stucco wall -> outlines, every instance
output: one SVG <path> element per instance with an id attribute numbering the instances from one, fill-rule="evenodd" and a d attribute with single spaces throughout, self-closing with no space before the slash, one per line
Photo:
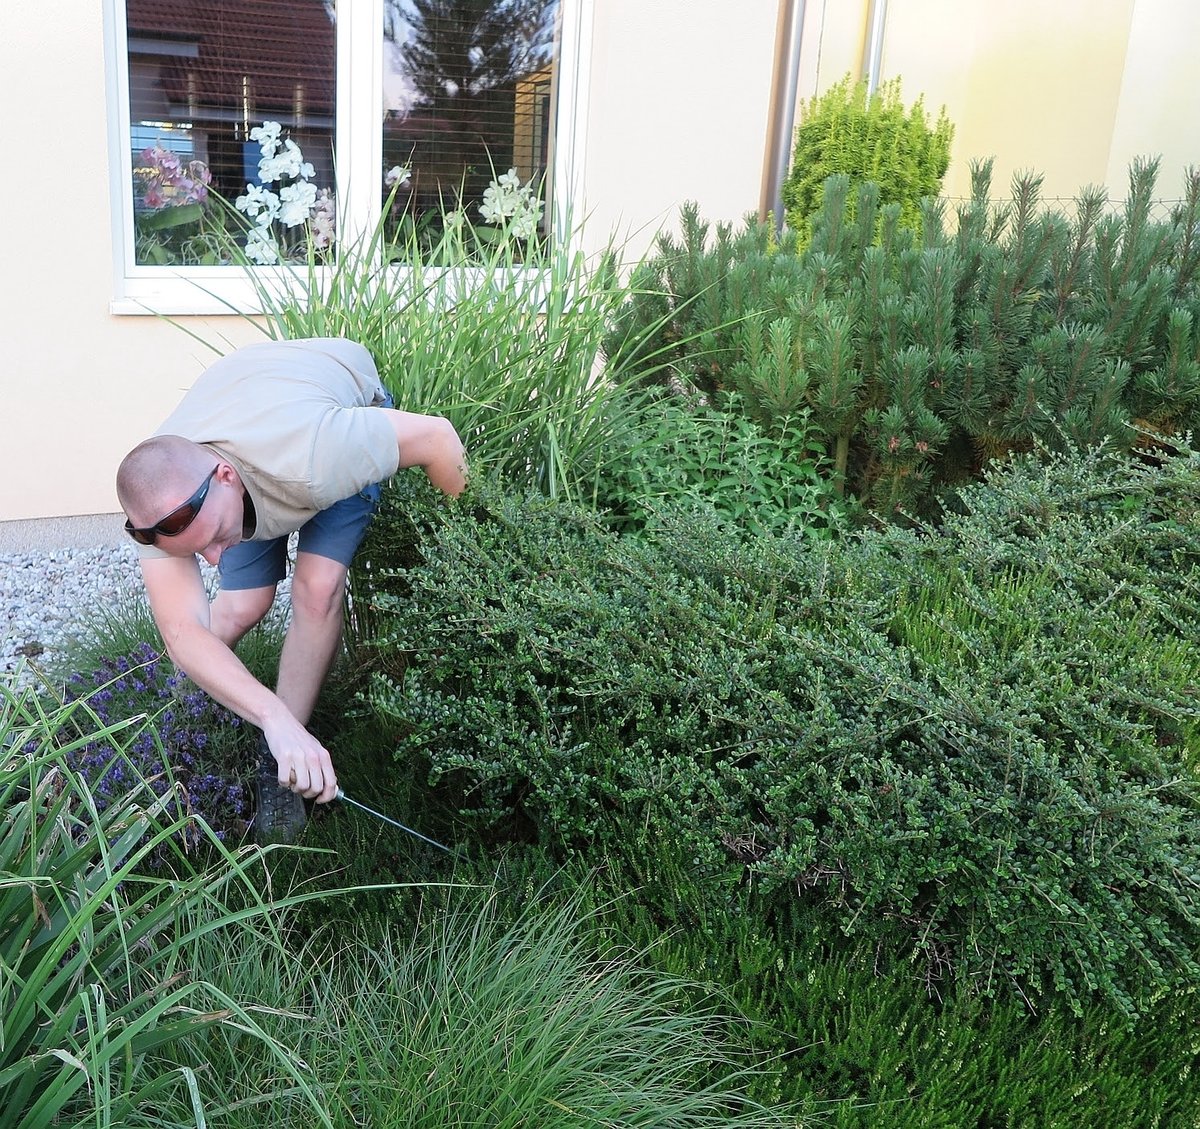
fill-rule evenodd
<path id="1" fill-rule="evenodd" d="M 0 102 L 5 105 L 5 174 L 0 180 L 7 278 L 0 307 L 5 350 L 0 365 L 0 433 L 5 459 L 0 482 L 0 520 L 111 512 L 116 506 L 111 477 L 121 455 L 160 421 L 210 357 L 180 327 L 152 318 L 112 315 L 112 279 L 102 5 L 74 0 L 9 0 L 0 51 Z M 1084 183 L 1107 183 L 1114 197 L 1124 193 L 1127 164 L 1136 153 L 1163 153 L 1162 195 L 1177 196 L 1181 171 L 1200 151 L 1200 107 L 1186 47 L 1200 34 L 1200 4 L 1181 0 L 889 0 L 882 76 L 901 75 L 906 99 L 923 93 L 931 109 L 945 104 L 957 128 L 946 192 L 965 194 L 970 157 L 995 155 L 998 190 L 1021 168 L 1045 173 L 1047 195 L 1071 196 Z M 614 231 L 642 248 L 685 200 L 696 200 L 707 219 L 736 221 L 759 205 L 778 6 L 775 0 L 596 0 L 591 8 L 581 178 L 588 244 L 598 246 Z M 809 96 L 862 65 L 869 0 L 806 0 L 799 93 Z M 248 322 L 227 318 L 185 319 L 191 332 L 228 347 L 256 336 Z"/>
<path id="2" fill-rule="evenodd" d="M 945 104 L 956 128 L 951 163 L 943 188 L 948 196 L 966 196 L 970 190 L 970 161 L 977 158 L 994 158 L 993 194 L 1007 195 L 1014 174 L 1029 171 L 1044 175 L 1043 196 L 1072 199 L 1085 184 L 1106 185 L 1113 200 L 1125 195 L 1129 165 L 1136 156 L 1162 156 L 1159 192 L 1165 198 L 1179 195 L 1184 168 L 1200 159 L 1200 90 L 1194 80 L 1187 47 L 1200 37 L 1200 6 L 1192 0 L 1008 0 L 1002 4 L 973 0 L 888 0 L 882 66 L 884 77 L 901 76 L 906 101 L 922 93 L 931 111 Z M 839 7 L 837 19 L 856 25 L 857 15 Z"/>
<path id="3" fill-rule="evenodd" d="M 6 472 L 0 476 L 0 520 L 111 512 L 117 508 L 111 479 L 121 455 L 160 422 L 204 365 L 203 349 L 178 328 L 154 317 L 113 317 L 108 310 L 113 291 L 108 180 L 103 29 L 100 5 L 72 0 L 18 0 L 5 8 L 5 34 L 0 39 L 0 103 L 10 108 L 3 125 L 5 168 L 0 180 L 0 215 L 4 216 L 3 356 L 0 360 L 0 435 Z M 232 317 L 194 326 L 203 335 L 249 340 L 254 328 Z"/>
<path id="4" fill-rule="evenodd" d="M 720 0 L 604 0 L 596 3 L 585 162 L 586 238 L 599 244 L 612 232 L 627 240 L 630 249 L 647 247 L 659 226 L 672 223 L 682 202 L 700 201 L 705 218 L 736 221 L 758 208 L 770 98 L 778 6 L 769 0 L 733 4 Z"/>

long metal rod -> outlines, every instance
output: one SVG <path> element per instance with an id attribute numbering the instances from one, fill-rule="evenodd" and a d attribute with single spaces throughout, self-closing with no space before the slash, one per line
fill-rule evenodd
<path id="1" fill-rule="evenodd" d="M 336 799 L 359 809 L 447 853 L 454 853 L 450 848 L 395 820 L 356 800 L 349 797 L 339 788 L 336 795 Z"/>
<path id="2" fill-rule="evenodd" d="M 794 125 L 798 96 L 800 60 L 806 5 L 806 0 L 780 0 L 776 36 L 776 50 L 770 99 L 768 129 L 759 219 L 764 222 L 769 214 L 773 214 L 776 231 L 781 232 L 784 226 L 782 189 L 792 157 Z"/>
<path id="3" fill-rule="evenodd" d="M 864 51 L 863 74 L 867 81 L 867 96 L 873 95 L 880 86 L 882 57 L 887 10 L 887 0 L 872 0 L 868 17 L 868 29 Z"/>

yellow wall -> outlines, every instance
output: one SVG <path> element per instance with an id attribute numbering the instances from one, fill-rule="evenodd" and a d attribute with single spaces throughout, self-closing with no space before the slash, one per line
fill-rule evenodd
<path id="1" fill-rule="evenodd" d="M 0 475 L 0 520 L 113 512 L 117 508 L 112 480 L 119 457 L 160 422 L 206 363 L 202 348 L 179 329 L 153 317 L 115 317 L 108 312 L 113 291 L 108 180 L 103 30 L 99 4 L 65 0 L 31 0 L 6 5 L 0 60 L 0 99 L 9 109 L 3 126 L 5 165 L 0 181 L 0 215 L 4 215 L 4 284 L 0 291 L 0 444 L 5 472 Z M 249 340 L 254 329 L 241 319 L 223 318 L 194 326 L 207 339 Z"/>
<path id="2" fill-rule="evenodd" d="M 1200 5 L 1194 0 L 1141 0 L 1135 5 L 1115 116 L 1109 160 L 1102 178 L 1117 191 L 1123 191 L 1130 159 L 1135 155 L 1162 155 L 1162 169 L 1158 183 L 1161 197 L 1175 197 L 1181 194 L 1183 171 L 1189 166 L 1200 166 L 1200 91 L 1192 61 L 1200 35 Z"/>
<path id="3" fill-rule="evenodd" d="M 1113 122 L 1117 109 L 1134 0 L 1007 0 L 1002 4 L 954 4 L 939 0 L 894 0 L 889 4 L 883 63 L 885 75 L 901 75 L 906 99 L 924 93 L 928 107 L 946 106 L 956 128 L 950 169 L 943 187 L 948 196 L 968 195 L 970 159 L 994 157 L 993 192 L 1007 192 L 1014 172 L 1031 170 L 1045 175 L 1044 195 L 1072 197 L 1082 184 L 1104 182 L 1108 168 Z"/>
<path id="4" fill-rule="evenodd" d="M 1030 171 L 1044 175 L 1043 197 L 1073 198 L 1085 184 L 1105 185 L 1114 200 L 1124 196 L 1129 165 L 1136 156 L 1162 155 L 1159 195 L 1178 196 L 1184 168 L 1200 159 L 1200 94 L 1190 66 L 1191 45 L 1200 40 L 1200 4 L 1187 0 L 887 0 L 881 78 L 900 78 L 906 103 L 922 94 L 932 118 L 944 104 L 955 127 L 950 167 L 943 185 L 947 197 L 969 194 L 971 160 L 993 158 L 992 194 L 1007 195 L 1014 174 Z M 808 0 L 801 91 L 808 97 L 861 66 L 869 12 L 868 0 Z"/>
<path id="5" fill-rule="evenodd" d="M 0 520 L 114 512 L 113 471 L 123 452 L 157 425 L 209 359 L 200 345 L 179 328 L 155 318 L 113 315 L 102 4 L 65 0 L 7 0 L 0 49 L 0 104 L 5 105 L 5 174 L 0 180 L 6 279 L 0 301 L 4 350 L 0 358 Z M 932 111 L 945 104 L 956 128 L 947 193 L 965 194 L 970 157 L 995 156 L 997 192 L 1022 168 L 1045 173 L 1045 195 L 1071 197 L 1083 183 L 1106 183 L 1115 198 L 1124 194 L 1127 164 L 1136 154 L 1163 153 L 1162 196 L 1177 196 L 1182 169 L 1200 154 L 1200 106 L 1190 64 L 1190 45 L 1200 40 L 1200 5 L 1193 0 L 889 0 L 882 77 L 901 76 L 906 100 L 923 93 Z M 696 200 L 705 219 L 738 221 L 760 202 L 778 8 L 771 0 L 593 0 L 584 95 L 580 207 L 587 215 L 587 243 L 598 247 L 614 232 L 630 237 L 630 248 L 645 248 L 660 225 L 673 223 L 681 202 Z M 809 97 L 863 64 L 868 0 L 806 0 L 799 93 Z M 255 336 L 249 323 L 228 317 L 184 320 L 200 337 L 236 345 Z"/>
<path id="6" fill-rule="evenodd" d="M 586 138 L 585 179 L 586 240 L 601 245 L 612 231 L 627 239 L 631 249 L 648 247 L 656 230 L 676 217 L 679 205 L 692 199 L 701 203 L 703 215 L 714 220 L 739 221 L 758 206 L 769 111 L 777 9 L 770 0 L 596 0 Z"/>

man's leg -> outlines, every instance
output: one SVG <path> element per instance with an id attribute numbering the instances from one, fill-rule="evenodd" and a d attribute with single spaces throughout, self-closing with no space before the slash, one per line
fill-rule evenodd
<path id="1" fill-rule="evenodd" d="M 286 575 L 287 538 L 278 538 L 271 541 L 258 542 L 244 541 L 222 552 L 219 564 L 220 586 L 210 608 L 210 626 L 213 633 L 232 649 L 244 635 L 261 621 L 272 606 L 278 582 Z"/>
<path id="2" fill-rule="evenodd" d="M 271 607 L 275 596 L 276 587 L 272 584 L 266 587 L 236 590 L 219 590 L 211 605 L 210 614 L 210 626 L 214 634 L 232 649 L 255 626 L 263 619 Z"/>
<path id="3" fill-rule="evenodd" d="M 276 692 L 299 722 L 307 724 L 326 676 L 335 658 L 341 637 L 347 566 L 329 558 L 306 552 L 297 552 L 292 582 L 292 620 L 285 638 L 280 660 Z"/>

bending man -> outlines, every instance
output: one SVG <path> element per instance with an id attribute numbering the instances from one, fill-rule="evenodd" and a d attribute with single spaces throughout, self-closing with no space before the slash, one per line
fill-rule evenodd
<path id="1" fill-rule="evenodd" d="M 212 697 L 264 732 L 255 824 L 259 841 L 292 840 L 305 823 L 303 797 L 326 803 L 337 795 L 337 780 L 328 751 L 305 727 L 339 646 L 347 569 L 377 507 L 381 482 L 401 468 L 422 467 L 435 487 L 455 497 L 465 488 L 465 454 L 456 430 L 444 418 L 394 410 L 367 349 L 346 339 L 321 339 L 258 343 L 229 353 L 203 373 L 158 431 L 126 456 L 117 473 L 117 491 L 128 531 L 140 545 L 142 571 L 152 612 L 172 661 Z M 288 536 L 297 530 L 299 539 L 291 589 L 292 619 L 283 644 L 275 692 L 258 683 L 233 652 L 238 640 L 265 616 L 286 573 Z M 196 555 L 219 569 L 220 589 L 210 605 Z"/>

